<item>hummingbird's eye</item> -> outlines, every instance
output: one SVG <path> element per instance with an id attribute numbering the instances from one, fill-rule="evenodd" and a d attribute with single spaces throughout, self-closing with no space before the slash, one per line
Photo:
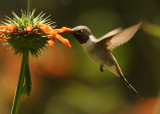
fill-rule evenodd
<path id="1" fill-rule="evenodd" d="M 80 33 L 78 34 L 82 33 L 82 30 L 78 30 L 77 33 Z"/>

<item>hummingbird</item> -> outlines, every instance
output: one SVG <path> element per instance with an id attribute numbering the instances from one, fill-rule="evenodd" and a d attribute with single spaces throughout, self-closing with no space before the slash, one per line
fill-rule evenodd
<path id="1" fill-rule="evenodd" d="M 121 78 L 132 91 L 135 94 L 141 99 L 143 99 L 143 98 L 137 91 L 128 81 L 124 76 L 120 67 L 117 61 L 113 55 L 111 53 L 113 49 L 125 43 L 131 39 L 140 27 L 142 24 L 142 22 L 139 22 L 139 23 L 129 27 L 123 30 L 120 28 L 118 28 L 106 34 L 100 38 L 95 38 L 91 31 L 88 27 L 84 26 L 77 26 L 71 29 L 70 33 L 75 37 L 82 46 L 85 52 L 91 61 L 92 61 L 96 64 L 97 64 L 101 72 L 106 69 L 113 73 Z"/>

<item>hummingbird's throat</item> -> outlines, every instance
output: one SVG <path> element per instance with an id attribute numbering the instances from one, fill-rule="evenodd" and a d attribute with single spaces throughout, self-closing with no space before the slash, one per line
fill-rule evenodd
<path id="1" fill-rule="evenodd" d="M 89 36 L 84 36 L 74 35 L 75 38 L 82 44 L 86 43 L 89 39 Z"/>

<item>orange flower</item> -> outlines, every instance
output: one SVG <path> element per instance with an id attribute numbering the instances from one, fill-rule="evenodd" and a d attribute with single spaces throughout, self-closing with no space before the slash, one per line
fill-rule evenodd
<path id="1" fill-rule="evenodd" d="M 15 25 L 3 25 L 5 26 L 0 26 L 0 40 L 1 42 L 5 42 L 6 40 L 5 41 L 6 37 L 5 35 L 8 31 L 9 34 L 12 34 L 17 28 L 17 26 Z"/>
<path id="2" fill-rule="evenodd" d="M 5 42 L 6 40 L 5 41 L 6 37 L 7 36 L 1 35 L 0 35 L 0 42 Z"/>
<path id="3" fill-rule="evenodd" d="M 49 25 L 43 24 L 38 24 L 37 27 L 37 29 L 40 29 L 44 34 L 44 35 L 48 37 L 49 36 L 50 36 L 55 39 L 58 39 L 64 44 L 68 47 L 72 47 L 71 46 L 68 40 L 64 38 L 60 35 L 57 33 L 62 33 L 70 31 L 72 29 L 65 27 L 60 28 L 62 29 L 51 29 L 53 28 Z M 54 48 L 54 44 L 53 41 L 49 40 L 48 42 L 50 47 L 53 49 Z"/>
<path id="4" fill-rule="evenodd" d="M 58 33 L 68 32 L 72 29 L 65 27 L 60 28 L 62 29 L 55 29 L 54 31 Z"/>
<path id="5" fill-rule="evenodd" d="M 0 31 L 4 33 L 8 31 L 15 31 L 17 28 L 17 26 L 13 24 L 14 25 L 8 25 L 0 26 Z"/>
<path id="6" fill-rule="evenodd" d="M 24 31 L 27 32 L 31 32 L 33 29 L 33 25 L 31 24 L 29 24 L 25 29 Z"/>
<path id="7" fill-rule="evenodd" d="M 54 42 L 51 40 L 49 40 L 48 43 L 51 49 L 54 49 Z"/>
<path id="8" fill-rule="evenodd" d="M 64 38 L 60 35 L 57 33 L 62 33 L 70 31 L 72 29 L 65 27 L 60 28 L 62 29 L 51 29 L 53 28 L 49 25 L 45 24 L 39 24 L 35 27 L 38 29 L 46 36 L 47 36 L 48 41 L 47 41 L 49 46 L 50 46 L 51 49 L 54 49 L 54 43 L 52 39 L 57 39 L 59 40 L 68 47 L 72 47 L 71 46 L 68 40 Z M 20 29 L 17 30 L 17 26 L 13 24 L 10 25 L 8 25 L 0 26 L 0 42 L 5 42 L 6 40 L 7 42 L 6 37 L 7 39 L 6 34 L 10 34 L 10 35 L 14 34 L 14 33 L 16 29 L 18 34 L 23 34 L 23 30 Z M 33 34 L 38 34 L 38 32 L 36 29 L 34 32 L 33 27 L 33 26 L 34 25 L 30 24 L 24 29 L 25 32 L 31 32 L 33 29 Z"/>
<path id="9" fill-rule="evenodd" d="M 3 42 L 5 41 L 6 37 L 2 31 L 0 34 L 0 41 Z"/>
<path id="10" fill-rule="evenodd" d="M 72 47 L 71 46 L 68 40 L 64 38 L 60 35 L 57 33 L 62 33 L 70 31 L 72 29 L 65 27 L 60 28 L 62 29 L 51 29 L 53 28 L 49 25 L 45 24 L 39 24 L 35 27 L 40 30 L 41 30 L 41 31 L 44 35 L 48 37 L 48 43 L 50 47 L 50 48 L 54 49 L 54 41 L 53 43 L 52 38 L 60 40 L 60 41 L 68 47 Z M 5 42 L 6 40 L 5 41 L 6 37 L 5 34 L 10 33 L 8 34 L 13 34 L 16 29 L 17 31 L 17 26 L 13 24 L 9 25 L 0 26 L 0 40 L 1 42 Z M 30 24 L 23 30 L 26 32 L 31 32 L 33 30 L 33 26 L 34 25 Z M 21 30 L 19 30 L 18 33 L 21 34 L 24 32 Z M 37 34 L 38 34 L 38 31 L 35 31 L 32 33 Z"/>

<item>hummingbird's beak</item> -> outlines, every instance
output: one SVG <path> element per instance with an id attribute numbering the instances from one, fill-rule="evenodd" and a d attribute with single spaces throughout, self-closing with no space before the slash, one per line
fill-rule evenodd
<path id="1" fill-rule="evenodd" d="M 68 33 L 73 35 L 73 29 L 69 30 L 71 31 L 68 31 Z"/>
<path id="2" fill-rule="evenodd" d="M 64 33 L 68 33 L 73 35 L 73 29 L 69 30 L 71 31 L 67 31 Z"/>

